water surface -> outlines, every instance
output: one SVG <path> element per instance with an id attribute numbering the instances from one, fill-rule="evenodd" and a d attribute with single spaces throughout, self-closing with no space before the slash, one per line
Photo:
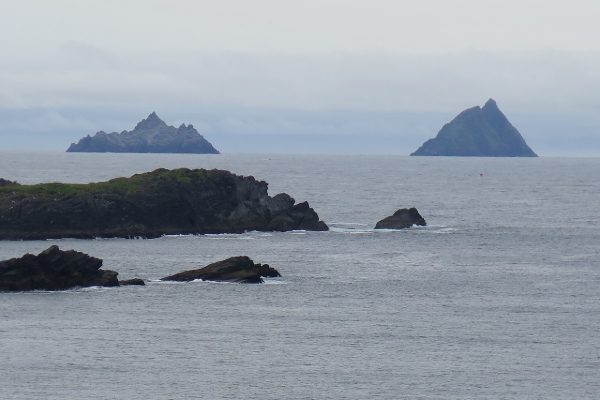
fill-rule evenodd
<path id="1" fill-rule="evenodd" d="M 0 397 L 10 399 L 233 399 L 516 399 L 596 399 L 600 393 L 600 159 L 422 158 L 391 156 L 188 155 L 41 153 L 4 153 L 0 155 L 0 176 L 23 183 L 98 181 L 164 167 L 219 168 L 269 181 L 271 194 L 286 191 L 298 201 L 307 200 L 332 229 L 328 232 L 248 233 L 240 235 L 177 236 L 146 240 L 107 239 L 0 242 L 0 259 L 36 253 L 54 244 L 104 258 L 105 268 L 117 270 L 122 278 L 139 277 L 153 281 L 143 287 L 0 294 Z M 284 276 L 262 285 L 155 282 L 159 277 L 235 255 L 246 255 L 277 268 Z M 401 207 L 416 206 L 430 226 L 400 231 L 373 231 L 375 222 Z"/>

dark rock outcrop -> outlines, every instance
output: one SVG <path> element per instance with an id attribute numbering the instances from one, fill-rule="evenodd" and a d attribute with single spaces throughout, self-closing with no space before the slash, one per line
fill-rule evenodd
<path id="1" fill-rule="evenodd" d="M 12 185 L 20 185 L 16 182 L 12 181 L 1 178 L 0 179 L 0 187 Z"/>
<path id="2" fill-rule="evenodd" d="M 102 260 L 74 250 L 62 251 L 56 246 L 52 246 L 38 255 L 27 254 L 20 258 L 15 258 L 0 262 L 0 291 L 58 290 L 64 290 L 76 287 L 105 286 L 107 287 L 118 286 L 117 272 L 100 269 Z"/>
<path id="3" fill-rule="evenodd" d="M 119 286 L 145 286 L 145 283 L 143 279 L 138 278 L 134 278 L 132 279 L 124 280 L 120 280 L 119 282 Z"/>
<path id="4" fill-rule="evenodd" d="M 268 184 L 253 177 L 242 177 L 223 170 L 158 169 L 152 172 L 135 175 L 129 178 L 118 178 L 104 182 L 85 184 L 69 184 L 53 183 L 33 185 L 10 185 L 0 187 L 0 240 L 25 240 L 54 238 L 141 237 L 150 238 L 168 234 L 238 233 L 249 231 L 328 230 L 327 226 L 306 202 L 295 204 L 294 199 L 284 193 L 271 197 L 267 194 Z"/>
<path id="5" fill-rule="evenodd" d="M 424 218 L 419 213 L 416 208 L 412 208 L 408 209 L 405 208 L 397 210 L 392 216 L 389 216 L 381 220 L 376 224 L 375 229 L 401 229 L 408 228 L 414 225 L 426 226 L 426 222 Z"/>
<path id="6" fill-rule="evenodd" d="M 519 132 L 508 120 L 498 107 L 495 100 L 491 99 L 482 107 L 478 106 L 465 110 L 441 129 L 436 137 L 427 141 L 410 156 L 464 156 L 487 157 L 537 157 L 525 141 Z"/>
<path id="7" fill-rule="evenodd" d="M 153 112 L 145 119 L 138 123 L 132 131 L 107 133 L 100 131 L 93 136 L 87 136 L 74 143 L 68 148 L 66 152 L 102 152 L 125 153 L 181 153 L 214 154 L 220 153 L 191 125 L 183 124 L 177 128 L 166 124 Z"/>
<path id="8" fill-rule="evenodd" d="M 249 257 L 243 256 L 233 257 L 213 263 L 203 268 L 181 272 L 161 279 L 163 281 L 180 281 L 187 282 L 199 279 L 209 281 L 217 281 L 247 283 L 263 283 L 262 277 L 280 277 L 279 272 L 267 264 L 255 264 Z"/>

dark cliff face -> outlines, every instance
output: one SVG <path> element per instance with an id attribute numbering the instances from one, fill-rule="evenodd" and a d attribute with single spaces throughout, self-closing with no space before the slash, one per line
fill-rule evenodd
<path id="1" fill-rule="evenodd" d="M 33 185 L 9 185 L 0 187 L 0 239 L 8 240 L 57 238 L 132 237 L 155 237 L 167 234 L 236 233 L 251 231 L 328 230 L 327 226 L 319 219 L 315 211 L 305 202 L 297 204 L 287 193 L 270 197 L 267 192 L 268 183 L 249 177 L 239 176 L 223 170 L 158 169 L 152 172 L 90 184 L 66 184 L 56 183 Z"/>
<path id="2" fill-rule="evenodd" d="M 182 153 L 215 154 L 220 153 L 191 125 L 183 124 L 178 128 L 165 124 L 153 111 L 146 119 L 139 122 L 132 131 L 128 131 L 108 133 L 101 131 L 92 136 L 83 137 L 77 144 L 73 143 L 66 152 L 84 152 L 147 153 Z"/>
<path id="3" fill-rule="evenodd" d="M 491 157 L 538 157 L 526 143 L 521 135 L 500 110 L 494 100 L 490 99 L 483 107 L 475 107 L 465 110 L 449 123 L 444 126 L 435 138 L 427 141 L 416 151 L 410 155 L 417 156 L 468 156 Z"/>

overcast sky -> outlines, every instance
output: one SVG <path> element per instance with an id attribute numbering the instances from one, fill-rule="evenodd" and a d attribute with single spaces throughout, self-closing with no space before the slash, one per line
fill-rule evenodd
<path id="1" fill-rule="evenodd" d="M 3 149 L 31 148 L 61 150 L 81 136 L 100 130 L 127 130 L 153 110 L 169 123 L 192 122 L 221 151 L 292 151 L 409 153 L 461 110 L 493 97 L 537 153 L 549 155 L 600 155 L 600 1 L 583 0 L 562 1 L 512 0 L 395 1 L 309 0 L 230 0 L 210 1 L 154 0 L 54 1 L 0 0 L 0 136 Z"/>

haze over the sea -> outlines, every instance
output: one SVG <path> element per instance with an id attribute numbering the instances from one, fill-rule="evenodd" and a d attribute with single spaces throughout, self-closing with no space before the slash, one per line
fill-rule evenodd
<path id="1" fill-rule="evenodd" d="M 87 134 L 131 129 L 139 120 L 154 110 L 169 124 L 191 123 L 222 152 L 382 153 L 409 154 L 459 112 L 493 97 L 530 145 L 540 155 L 600 155 L 600 24 L 600 3 L 588 0 L 560 1 L 509 0 L 503 1 L 347 1 L 335 0 L 275 1 L 271 0 L 179 1 L 89 1 L 58 0 L 9 2 L 0 15 L 0 88 L 0 150 L 65 150 L 70 143 Z"/>

